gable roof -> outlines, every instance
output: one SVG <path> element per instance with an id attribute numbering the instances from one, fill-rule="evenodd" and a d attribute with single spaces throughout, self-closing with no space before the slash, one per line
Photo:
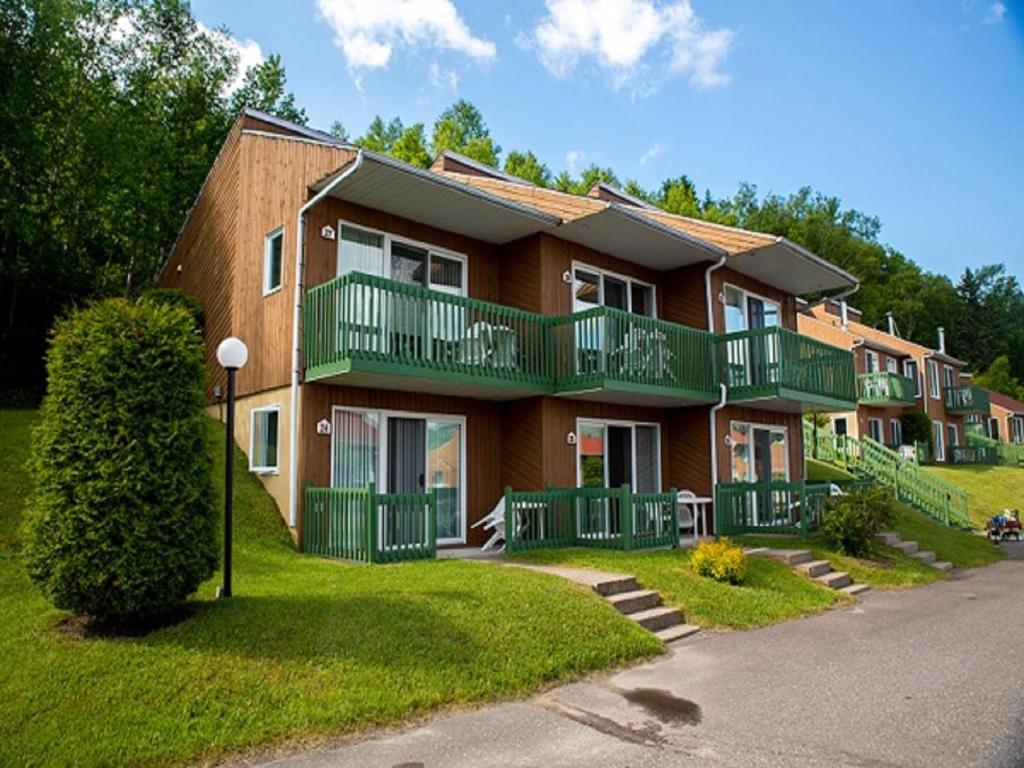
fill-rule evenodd
<path id="1" fill-rule="evenodd" d="M 1024 415 L 1024 403 L 1016 399 L 999 392 L 992 390 L 988 390 L 991 404 L 997 406 L 1017 415 Z"/>
<path id="2" fill-rule="evenodd" d="M 296 123 L 250 107 L 244 107 L 241 112 L 242 116 L 263 122 L 292 134 L 334 145 L 350 147 L 351 143 L 343 140 L 331 134 Z"/>

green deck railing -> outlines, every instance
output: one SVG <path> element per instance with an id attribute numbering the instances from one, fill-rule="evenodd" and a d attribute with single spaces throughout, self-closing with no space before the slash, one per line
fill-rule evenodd
<path id="1" fill-rule="evenodd" d="M 990 409 L 990 397 L 987 390 L 973 385 L 945 387 L 944 394 L 945 411 L 952 413 L 988 413 Z"/>
<path id="2" fill-rule="evenodd" d="M 889 372 L 862 373 L 858 377 L 858 402 L 865 405 L 913 405 L 915 401 L 915 381 L 911 378 Z"/>
<path id="3" fill-rule="evenodd" d="M 854 409 L 858 397 L 853 354 L 849 351 L 779 327 L 773 327 L 727 334 L 718 338 L 720 363 L 730 400 L 742 400 L 768 397 L 783 397 L 821 406 L 830 409 Z"/>
<path id="4" fill-rule="evenodd" d="M 819 526 L 824 507 L 824 501 L 830 493 L 829 483 L 783 482 L 770 482 L 720 483 L 715 488 L 715 532 L 720 535 L 736 535 L 750 533 L 765 533 L 807 535 Z"/>
<path id="5" fill-rule="evenodd" d="M 435 558 L 436 554 L 437 526 L 437 497 L 434 491 L 424 494 L 379 494 L 372 484 L 362 489 L 306 488 L 303 524 L 303 547 L 305 552 L 329 557 L 373 563 L 386 563 Z"/>
<path id="6" fill-rule="evenodd" d="M 951 463 L 968 463 L 1019 466 L 1024 462 L 1024 444 L 1005 443 L 990 437 L 979 431 L 980 425 L 971 425 L 975 429 L 968 429 L 965 424 L 966 449 L 972 449 L 961 455 L 951 454 Z"/>
<path id="7" fill-rule="evenodd" d="M 498 304 L 453 295 L 362 273 L 351 273 L 307 290 L 305 306 L 305 365 L 310 381 L 355 369 L 381 373 L 398 373 L 443 379 L 480 381 L 540 391 L 551 390 L 549 319 L 541 315 Z"/>
<path id="8" fill-rule="evenodd" d="M 637 494 L 624 485 L 620 488 L 567 488 L 521 492 L 506 488 L 504 495 L 506 551 L 510 553 L 535 549 L 563 547 L 586 547 L 629 551 L 663 547 L 676 547 L 679 543 L 679 520 L 675 492 Z"/>
<path id="9" fill-rule="evenodd" d="M 553 366 L 556 390 L 567 392 L 600 388 L 659 389 L 684 399 L 711 402 L 717 397 L 718 389 L 715 361 L 714 335 L 705 331 L 607 307 L 596 308 L 552 319 Z"/>

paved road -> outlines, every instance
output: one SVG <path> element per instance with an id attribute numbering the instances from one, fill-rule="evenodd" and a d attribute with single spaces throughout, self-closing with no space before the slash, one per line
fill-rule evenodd
<path id="1" fill-rule="evenodd" d="M 369 740 L 287 757 L 271 764 L 291 768 L 542 766 L 851 766 L 879 768 L 883 766 L 1024 766 L 1024 671 L 1017 663 L 1024 646 L 1024 558 L 954 575 L 948 582 L 899 593 L 870 593 L 855 607 L 754 632 L 703 633 L 676 645 L 671 655 L 612 676 L 562 687 L 535 699 L 442 718 L 409 730 L 375 735 Z"/>

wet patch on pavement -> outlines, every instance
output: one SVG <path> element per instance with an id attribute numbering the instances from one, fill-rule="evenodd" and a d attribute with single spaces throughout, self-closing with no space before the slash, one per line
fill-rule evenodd
<path id="1" fill-rule="evenodd" d="M 635 688 L 633 689 L 617 689 L 621 696 L 629 702 L 640 707 L 648 714 L 667 725 L 698 725 L 702 719 L 702 712 L 700 706 L 693 702 L 675 695 L 666 690 L 653 688 Z"/>

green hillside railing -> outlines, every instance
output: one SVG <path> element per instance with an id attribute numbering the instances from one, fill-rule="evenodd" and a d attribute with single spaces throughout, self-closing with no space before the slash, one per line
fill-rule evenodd
<path id="1" fill-rule="evenodd" d="M 664 493 L 633 493 L 627 485 L 620 488 L 564 488 L 522 492 L 506 488 L 504 496 L 506 551 L 510 553 L 546 548 L 567 547 L 583 547 L 631 551 L 679 545 L 679 521 L 675 490 Z"/>
<path id="2" fill-rule="evenodd" d="M 804 536 L 816 530 L 820 523 L 824 508 L 824 502 L 830 492 L 829 483 L 783 482 L 771 482 L 719 483 L 715 489 L 715 530 L 718 535 L 737 535 L 751 533 L 768 533 L 800 535 Z"/>
<path id="3" fill-rule="evenodd" d="M 773 327 L 727 334 L 718 337 L 720 365 L 728 389 L 730 401 L 772 397 L 783 397 L 819 406 L 819 410 L 854 410 L 857 398 L 856 376 L 852 352 L 779 327 Z"/>
<path id="4" fill-rule="evenodd" d="M 912 378 L 885 371 L 860 374 L 858 378 L 858 403 L 866 405 L 913 405 L 915 401 L 915 383 Z"/>
<path id="5" fill-rule="evenodd" d="M 944 388 L 944 398 L 945 410 L 950 413 L 988 413 L 990 409 L 990 396 L 986 389 L 972 385 L 948 387 Z"/>
<path id="6" fill-rule="evenodd" d="M 328 557 L 374 563 L 388 563 L 435 558 L 436 554 L 437 534 L 437 497 L 434 491 L 423 494 L 379 494 L 371 484 L 364 488 L 354 489 L 310 487 L 306 489 L 303 522 L 303 548 L 305 552 Z"/>
<path id="7" fill-rule="evenodd" d="M 979 431 L 982 425 L 970 425 L 965 425 L 966 450 L 959 455 L 955 452 L 951 453 L 951 463 L 964 463 L 987 464 L 1011 466 L 1020 466 L 1024 461 L 1024 444 L 1005 443 L 990 437 Z M 969 426 L 976 427 L 969 430 Z"/>
<path id="8" fill-rule="evenodd" d="M 551 388 L 549 319 L 541 315 L 498 304 L 463 297 L 361 273 L 350 273 L 309 289 L 306 294 L 304 326 L 305 332 L 305 365 L 309 381 L 353 370 L 380 373 L 396 373 L 448 380 L 475 381 L 544 392 Z"/>
<path id="9" fill-rule="evenodd" d="M 555 390 L 568 392 L 601 388 L 655 391 L 696 402 L 712 402 L 718 395 L 718 386 L 714 335 L 705 331 L 608 307 L 597 307 L 585 311 L 552 319 L 552 343 Z"/>

